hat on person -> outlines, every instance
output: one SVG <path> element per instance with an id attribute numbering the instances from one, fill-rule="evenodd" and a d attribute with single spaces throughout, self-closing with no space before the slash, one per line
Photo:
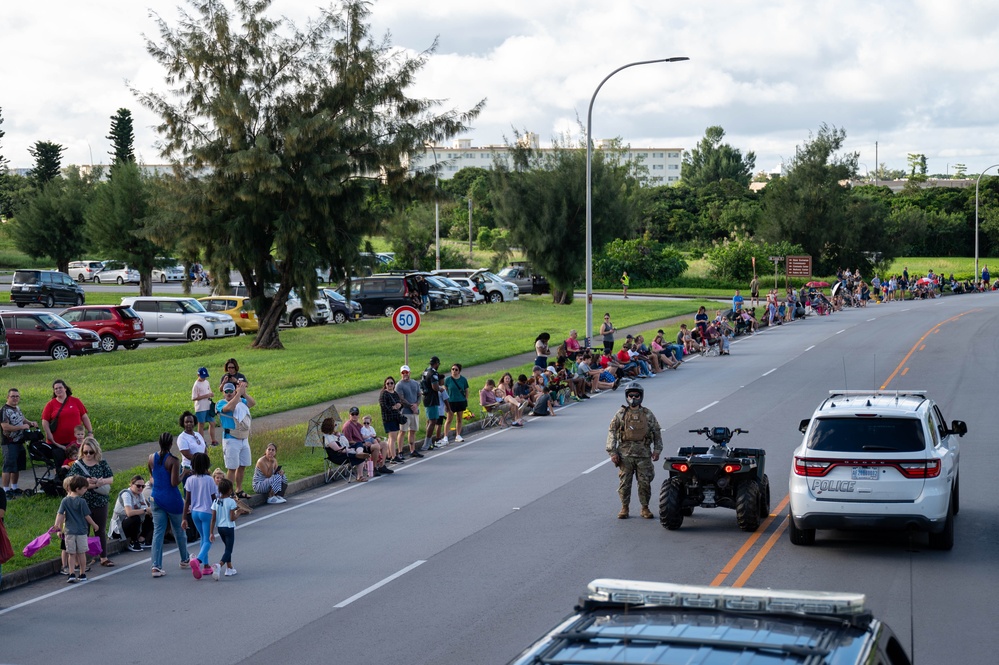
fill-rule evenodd
<path id="1" fill-rule="evenodd" d="M 432 356 L 429 362 L 430 365 L 439 364 L 440 362 L 439 358 L 436 356 Z"/>
<path id="2" fill-rule="evenodd" d="M 200 367 L 198 370 L 198 376 L 203 379 L 205 379 L 209 377 L 209 373 L 206 367 Z"/>
<path id="3" fill-rule="evenodd" d="M 657 332 L 657 334 L 665 334 L 663 329 L 659 329 Z"/>
<path id="4" fill-rule="evenodd" d="M 409 366 L 407 365 L 402 365 L 400 369 L 400 373 L 409 372 L 411 371 Z"/>
<path id="5" fill-rule="evenodd" d="M 546 371 L 553 374 L 557 373 L 557 372 L 554 366 L 548 366 Z"/>
<path id="6" fill-rule="evenodd" d="M 359 415 L 359 408 L 355 406 L 351 406 L 349 410 L 349 414 L 352 415 Z"/>
<path id="7" fill-rule="evenodd" d="M 535 364 L 532 371 L 535 372 L 539 372 L 543 371 L 541 367 L 536 365 Z"/>
<path id="8" fill-rule="evenodd" d="M 223 387 L 223 393 L 227 393 L 234 392 L 236 388 L 234 384 L 230 382 L 227 382 Z"/>

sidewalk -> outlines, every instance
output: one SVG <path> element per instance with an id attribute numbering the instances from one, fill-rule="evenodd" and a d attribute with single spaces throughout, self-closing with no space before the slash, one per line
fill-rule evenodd
<path id="1" fill-rule="evenodd" d="M 380 390 L 373 390 L 362 393 L 288 411 L 253 418 L 254 434 L 260 435 L 269 431 L 304 423 L 324 409 L 335 404 L 342 414 L 348 406 L 377 406 Z M 158 442 L 150 442 L 110 451 L 106 451 L 103 456 L 114 470 L 126 469 L 146 464 L 150 454 L 158 451 Z M 531 352 L 462 369 L 466 377 L 492 376 L 498 379 L 502 373 L 513 367 L 533 362 L 536 356 Z M 692 317 L 689 315 L 670 318 L 641 324 L 617 331 L 617 337 L 622 340 L 628 334 L 637 334 L 643 330 L 661 328 L 677 324 Z M 414 377 L 422 373 L 426 359 L 414 359 Z M 595 348 L 599 348 L 600 341 L 594 341 Z M 444 362 L 452 362 L 445 357 Z"/>

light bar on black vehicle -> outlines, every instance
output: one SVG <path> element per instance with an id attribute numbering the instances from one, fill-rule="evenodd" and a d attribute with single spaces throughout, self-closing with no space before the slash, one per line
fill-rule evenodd
<path id="1" fill-rule="evenodd" d="M 851 617 L 865 613 L 865 595 L 857 593 L 731 588 L 600 578 L 589 583 L 586 599 L 592 601 L 651 606 L 721 610 L 741 612 L 790 613 Z"/>

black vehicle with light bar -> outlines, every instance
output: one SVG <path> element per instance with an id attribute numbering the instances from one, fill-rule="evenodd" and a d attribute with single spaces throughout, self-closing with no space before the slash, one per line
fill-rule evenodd
<path id="1" fill-rule="evenodd" d="M 627 664 L 632 663 L 671 665 L 680 663 L 741 664 L 857 665 L 861 664 L 912 665 L 907 653 L 892 630 L 868 611 L 864 594 L 827 592 L 767 590 L 702 586 L 598 578 L 590 583 L 575 612 L 513 660 L 510 665 L 545 663 Z"/>
<path id="2" fill-rule="evenodd" d="M 739 528 L 749 532 L 755 531 L 770 509 L 770 495 L 769 480 L 765 472 L 765 453 L 763 449 L 741 448 L 729 448 L 728 444 L 735 434 L 748 433 L 748 430 L 715 427 L 690 430 L 691 433 L 706 435 L 713 444 L 709 447 L 680 447 L 677 456 L 665 459 L 664 467 L 670 475 L 662 484 L 660 495 L 660 523 L 668 530 L 679 530 L 685 516 L 691 516 L 695 507 L 713 508 L 720 507 L 735 509 Z"/>

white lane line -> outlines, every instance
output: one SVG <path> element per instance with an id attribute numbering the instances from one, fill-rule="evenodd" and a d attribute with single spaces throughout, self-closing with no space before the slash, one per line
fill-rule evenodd
<path id="1" fill-rule="evenodd" d="M 872 318 L 868 319 L 867 318 L 867 322 L 870 322 L 876 320 L 877 317 Z"/>
<path id="2" fill-rule="evenodd" d="M 901 310 L 899 310 L 903 312 L 910 311 L 911 308 L 905 308 Z"/>
<path id="3" fill-rule="evenodd" d="M 706 410 L 719 403 L 719 401 L 717 400 L 697 410 L 696 413 L 700 413 Z"/>
<path id="4" fill-rule="evenodd" d="M 369 587 L 343 601 L 335 605 L 334 608 L 343 608 L 405 574 L 426 562 L 425 560 L 417 560 L 417 561 L 389 576 Z"/>
<path id="5" fill-rule="evenodd" d="M 767 376 L 772 373 L 776 371 L 777 368 L 774 368 L 762 374 L 763 377 Z"/>
<path id="6" fill-rule="evenodd" d="M 805 349 L 805 352 L 809 351 L 815 348 L 815 345 L 811 345 Z"/>
<path id="7" fill-rule="evenodd" d="M 837 335 L 842 333 L 846 331 L 845 330 L 844 328 L 843 330 L 841 330 L 835 333 Z"/>
<path id="8" fill-rule="evenodd" d="M 607 463 L 611 462 L 611 458 L 608 458 L 603 461 L 595 465 L 584 471 L 583 471 L 581 475 L 585 475 L 590 473 L 594 471 Z"/>

